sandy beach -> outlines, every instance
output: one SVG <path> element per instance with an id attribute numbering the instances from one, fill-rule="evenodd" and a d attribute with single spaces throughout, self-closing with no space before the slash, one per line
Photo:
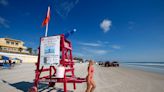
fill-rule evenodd
<path id="1" fill-rule="evenodd" d="M 103 67 L 96 65 L 94 65 L 95 69 L 95 73 L 94 78 L 96 83 L 96 87 L 95 92 L 164 92 L 164 86 L 163 88 L 164 82 L 164 75 L 155 73 L 148 72 L 126 68 L 116 68 L 112 67 L 112 68 Z M 30 88 L 33 84 L 34 75 L 35 65 L 33 64 L 19 64 L 21 65 L 17 65 L 12 69 L 6 69 L 0 70 L 0 92 L 27 92 L 28 88 Z M 76 76 L 81 77 L 85 77 L 87 73 L 87 63 L 79 64 L 79 63 L 75 65 L 75 72 Z M 63 84 L 56 84 L 56 87 L 52 87 L 48 88 L 47 87 L 46 85 L 41 85 L 39 91 L 40 92 L 48 92 L 46 91 L 53 92 L 63 92 L 61 91 L 63 88 Z M 68 91 L 73 92 L 80 92 L 84 92 L 86 88 L 86 83 L 81 83 L 83 84 L 77 84 L 77 89 L 74 91 L 73 88 L 72 84 L 68 84 Z"/>

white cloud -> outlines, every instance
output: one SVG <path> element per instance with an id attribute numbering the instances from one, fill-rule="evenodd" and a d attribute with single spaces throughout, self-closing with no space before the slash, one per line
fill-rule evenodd
<path id="1" fill-rule="evenodd" d="M 10 27 L 7 22 L 8 22 L 4 17 L 3 19 L 0 15 L 0 27 L 10 28 L 8 27 Z"/>
<path id="2" fill-rule="evenodd" d="M 87 48 L 81 48 L 88 53 L 92 54 L 103 55 L 107 53 L 109 51 L 100 49 Z"/>
<path id="3" fill-rule="evenodd" d="M 88 46 L 93 47 L 109 47 L 115 49 L 121 49 L 121 46 L 119 45 L 111 44 L 110 45 L 108 41 L 102 41 L 98 40 L 98 41 L 94 43 L 86 42 L 79 42 L 78 44 L 85 46 L 86 46 L 90 47 Z"/>
<path id="4" fill-rule="evenodd" d="M 79 42 L 80 45 L 89 46 L 98 47 L 102 45 L 98 43 L 89 43 L 83 42 Z"/>
<path id="5" fill-rule="evenodd" d="M 121 46 L 117 45 L 112 45 L 110 46 L 114 49 L 121 49 Z"/>
<path id="6" fill-rule="evenodd" d="M 9 0 L 0 0 L 0 4 L 4 6 L 7 6 L 9 4 L 8 1 Z"/>
<path id="7" fill-rule="evenodd" d="M 56 11 L 59 15 L 63 17 L 67 17 L 71 10 L 78 4 L 79 0 L 55 0 L 55 7 Z"/>
<path id="8" fill-rule="evenodd" d="M 107 41 L 103 42 L 106 44 L 109 44 L 109 42 Z"/>
<path id="9" fill-rule="evenodd" d="M 105 50 L 93 50 L 93 53 L 100 54 L 106 54 L 108 52 Z"/>
<path id="10" fill-rule="evenodd" d="M 98 40 L 97 43 L 104 45 L 106 45 L 110 43 L 108 41 L 104 41 Z"/>
<path id="11" fill-rule="evenodd" d="M 104 19 L 100 24 L 100 28 L 103 29 L 104 34 L 105 33 L 109 31 L 112 25 L 112 21 L 107 19 Z"/>
<path id="12" fill-rule="evenodd" d="M 98 40 L 97 43 L 102 43 L 102 41 Z"/>

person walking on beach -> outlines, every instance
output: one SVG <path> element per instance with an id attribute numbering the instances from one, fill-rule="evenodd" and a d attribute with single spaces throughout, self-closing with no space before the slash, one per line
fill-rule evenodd
<path id="1" fill-rule="evenodd" d="M 88 70 L 88 74 L 86 78 L 87 83 L 87 87 L 86 92 L 93 92 L 96 87 L 94 79 L 93 80 L 94 69 L 93 64 L 95 63 L 91 60 L 89 61 Z"/>

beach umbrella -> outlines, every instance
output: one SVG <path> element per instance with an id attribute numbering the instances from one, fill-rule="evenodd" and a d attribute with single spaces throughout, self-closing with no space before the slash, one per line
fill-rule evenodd
<path id="1" fill-rule="evenodd" d="M 5 60 L 9 60 L 9 57 L 5 56 L 2 56 L 2 59 Z"/>

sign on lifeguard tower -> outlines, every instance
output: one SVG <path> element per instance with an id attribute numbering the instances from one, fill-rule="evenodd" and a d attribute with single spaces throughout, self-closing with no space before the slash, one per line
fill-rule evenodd
<path id="1" fill-rule="evenodd" d="M 40 67 L 44 66 L 45 67 L 53 66 L 57 64 L 59 64 L 60 58 L 60 36 L 52 36 L 48 37 L 45 37 L 41 38 L 40 51 Z"/>

